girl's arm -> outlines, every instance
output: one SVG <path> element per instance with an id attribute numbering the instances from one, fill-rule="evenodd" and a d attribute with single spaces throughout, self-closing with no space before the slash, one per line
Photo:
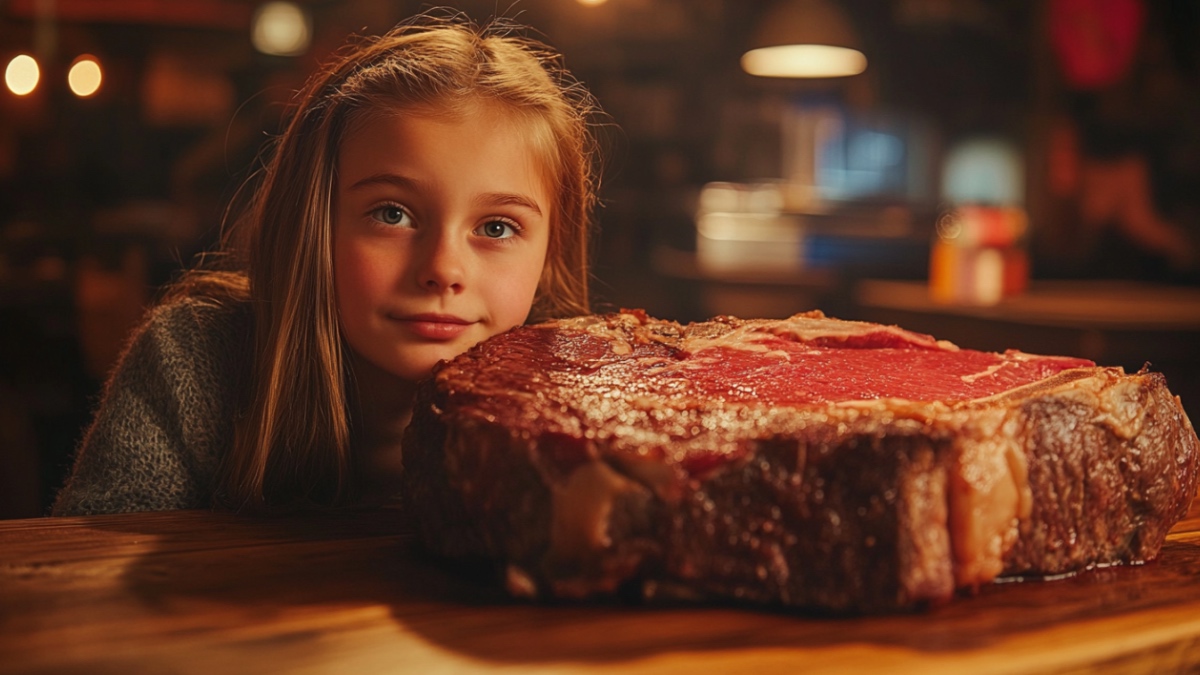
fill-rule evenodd
<path id="1" fill-rule="evenodd" d="M 55 516 L 207 507 L 211 504 L 213 479 L 219 464 L 231 442 L 239 363 L 246 361 L 244 351 L 249 321 L 248 312 L 185 300 L 155 308 L 134 335 L 107 385 L 94 421 L 83 440 L 70 477 L 51 510 Z"/>

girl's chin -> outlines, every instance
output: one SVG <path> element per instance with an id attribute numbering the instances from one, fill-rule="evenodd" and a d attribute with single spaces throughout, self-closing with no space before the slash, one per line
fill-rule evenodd
<path id="1" fill-rule="evenodd" d="M 385 370 L 394 375 L 405 380 L 419 380 L 430 376 L 435 365 L 444 360 L 451 360 L 465 350 L 445 349 L 437 349 L 421 350 L 421 353 L 406 355 L 402 358 L 394 359 L 391 363 L 382 364 Z"/>
<path id="2" fill-rule="evenodd" d="M 438 362 L 452 359 L 464 352 L 474 344 L 476 340 L 457 340 L 453 341 L 382 345 L 376 344 L 374 350 L 356 352 L 373 367 L 391 376 L 405 380 L 414 381 L 428 377 Z"/>
<path id="3" fill-rule="evenodd" d="M 368 355 L 353 351 L 354 368 L 358 373 L 358 377 L 368 383 L 369 387 L 389 386 L 389 380 L 408 381 L 415 381 L 429 377 L 435 364 L 444 358 L 450 358 L 454 356 L 424 355 L 418 359 L 410 355 L 380 354 Z"/>

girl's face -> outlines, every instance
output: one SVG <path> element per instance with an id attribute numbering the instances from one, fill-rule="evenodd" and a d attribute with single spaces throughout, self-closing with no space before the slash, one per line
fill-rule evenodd
<path id="1" fill-rule="evenodd" d="M 507 112 L 482 102 L 460 117 L 448 118 L 409 114 L 369 116 L 349 130 L 339 151 L 334 219 L 334 276 L 341 328 L 350 347 L 362 358 L 389 373 L 411 381 L 427 375 L 438 360 L 452 358 L 478 342 L 526 321 L 545 262 L 550 232 L 552 201 L 525 129 Z"/>

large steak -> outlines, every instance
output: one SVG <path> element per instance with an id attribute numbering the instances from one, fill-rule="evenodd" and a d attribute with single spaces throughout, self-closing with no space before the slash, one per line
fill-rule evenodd
<path id="1" fill-rule="evenodd" d="M 421 391 L 405 443 L 406 492 L 425 544 L 444 555 L 495 560 L 513 594 L 577 598 L 637 588 L 646 593 L 730 599 L 841 611 L 877 611 L 917 606 L 1006 575 L 1059 575 L 1093 566 L 1151 560 L 1196 492 L 1200 444 L 1186 414 L 1158 372 L 1127 373 L 1079 359 L 973 351 L 894 327 L 830 319 L 815 311 L 780 320 L 721 319 L 682 325 L 629 311 L 519 327 L 440 365 Z"/>

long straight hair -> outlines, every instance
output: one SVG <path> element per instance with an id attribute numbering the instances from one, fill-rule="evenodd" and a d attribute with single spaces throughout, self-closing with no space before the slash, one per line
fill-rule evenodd
<path id="1" fill-rule="evenodd" d="M 426 15 L 401 25 L 381 37 L 355 40 L 307 82 L 250 199 L 246 212 L 227 233 L 223 247 L 237 272 L 196 271 L 182 278 L 168 297 L 204 297 L 220 301 L 250 301 L 253 318 L 253 353 L 232 446 L 219 472 L 215 501 L 221 506 L 250 512 L 306 505 L 338 505 L 357 498 L 360 481 L 352 447 L 352 387 L 348 386 L 346 348 L 339 327 L 333 276 L 333 220 L 337 151 L 349 125 L 369 114 L 453 114 L 476 102 L 499 104 L 527 123 L 529 141 L 555 191 L 548 252 L 530 316 L 531 321 L 588 312 L 588 238 L 597 185 L 596 142 L 591 130 L 598 109 L 588 92 L 565 71 L 557 54 L 540 43 L 519 35 L 514 25 L 499 23 L 482 28 L 459 16 L 441 18 Z"/>

